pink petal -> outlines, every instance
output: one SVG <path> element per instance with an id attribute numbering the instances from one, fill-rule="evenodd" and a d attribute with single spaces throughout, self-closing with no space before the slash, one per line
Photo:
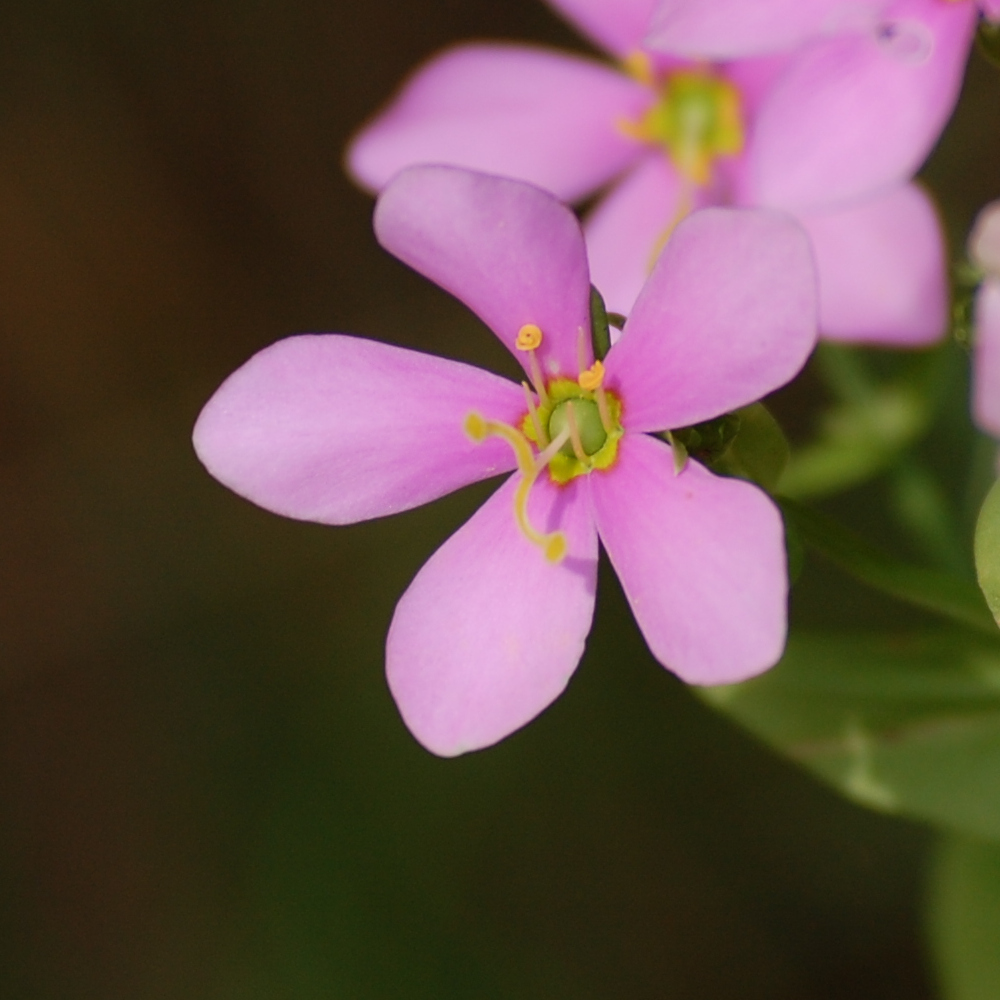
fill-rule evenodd
<path id="1" fill-rule="evenodd" d="M 601 293 L 609 310 L 628 315 L 649 275 L 656 257 L 664 242 L 668 227 L 680 209 L 682 191 L 680 179 L 664 155 L 654 153 L 646 156 L 636 168 L 602 200 L 586 220 L 585 229 L 592 281 Z"/>
<path id="2" fill-rule="evenodd" d="M 723 68 L 723 75 L 734 84 L 739 93 L 741 107 L 748 130 L 752 130 L 752 124 L 760 108 L 765 105 L 780 78 L 793 63 L 797 56 L 796 52 L 770 55 L 739 59 L 726 63 Z"/>
<path id="3" fill-rule="evenodd" d="M 984 16 L 988 19 L 994 21 L 1000 21 L 1000 0 L 979 0 L 979 6 Z"/>
<path id="4" fill-rule="evenodd" d="M 618 343 L 613 346 L 606 360 L 606 385 L 622 395 L 625 426 L 631 430 L 657 430 L 687 426 L 753 402 L 791 379 L 800 370 L 816 342 L 816 277 L 807 236 L 791 217 L 771 211 L 707 208 L 688 217 L 676 228 L 637 301 Z"/>
<path id="5" fill-rule="evenodd" d="M 540 326 L 545 338 L 537 354 L 543 368 L 551 374 L 578 375 L 579 330 L 589 331 L 589 274 L 583 236 L 574 214 L 553 196 L 522 182 L 445 166 L 419 166 L 406 169 L 384 190 L 376 206 L 374 222 L 376 236 L 385 249 L 460 299 L 481 318 L 524 365 L 526 357 L 514 347 L 518 332 L 526 323 Z"/>
<path id="6" fill-rule="evenodd" d="M 434 753 L 448 757 L 493 744 L 530 721 L 561 693 L 580 660 L 592 618 L 596 580 L 597 540 L 586 493 L 574 484 L 558 489 L 546 479 L 533 486 L 529 504 L 530 518 L 539 529 L 565 531 L 569 545 L 567 557 L 559 564 L 549 564 L 540 548 L 527 540 L 516 526 L 511 498 L 519 477 L 512 477 L 423 567 L 398 604 L 387 639 L 387 673 L 389 685 L 406 724 L 421 743 Z"/>
<path id="7" fill-rule="evenodd" d="M 348 168 L 359 185 L 379 191 L 400 169 L 418 163 L 440 163 L 476 169 L 529 181 L 555 193 L 563 200 L 575 200 L 590 193 L 625 168 L 637 154 L 639 146 L 618 127 L 618 121 L 638 119 L 652 101 L 649 90 L 625 74 L 593 60 L 542 49 L 500 44 L 470 44 L 446 51 L 418 70 L 384 111 L 355 137 L 347 153 Z"/>
<path id="8" fill-rule="evenodd" d="M 800 218 L 812 240 L 819 276 L 820 304 L 820 327 L 823 336 L 837 340 L 903 346 L 918 346 L 933 343 L 944 335 L 948 320 L 949 295 L 943 232 L 934 206 L 928 195 L 916 185 L 906 184 L 870 199 L 840 209 L 802 214 Z"/>
<path id="9" fill-rule="evenodd" d="M 671 450 L 666 444 L 643 435 L 627 435 L 621 442 L 617 464 L 608 472 L 589 476 L 599 533 L 643 634 L 655 658 L 688 683 L 711 685 L 740 681 L 764 671 L 780 659 L 786 635 L 787 575 L 782 519 L 776 507 L 762 491 L 746 481 L 716 477 L 692 460 L 680 475 L 675 475 Z"/>
<path id="10" fill-rule="evenodd" d="M 970 3 L 947 3 L 940 0 L 896 0 L 875 32 L 853 32 L 805 47 L 774 88 L 770 100 L 760 109 L 748 154 L 749 202 L 800 209 L 824 206 L 867 195 L 912 176 L 934 145 L 957 100 L 975 21 L 975 8 Z"/>
<path id="11" fill-rule="evenodd" d="M 548 0 L 549 4 L 601 47 L 619 56 L 624 56 L 639 48 L 649 27 L 652 14 L 658 0 L 553 0 Z"/>
<path id="12" fill-rule="evenodd" d="M 991 278 L 986 280 L 979 289 L 975 304 L 975 346 L 973 380 L 973 413 L 977 424 L 984 430 L 995 437 L 1000 437 L 1000 280 Z"/>
<path id="13" fill-rule="evenodd" d="M 521 388 L 487 372 L 463 364 L 359 338 L 335 334 L 298 336 L 282 340 L 258 353 L 225 381 L 201 412 L 194 430 L 195 450 L 211 474 L 229 488 L 264 508 L 286 516 L 332 524 L 351 523 L 415 507 L 467 484 L 510 470 L 514 465 L 509 447 L 494 438 L 477 445 L 464 433 L 463 422 L 470 412 L 511 423 L 522 418 L 525 408 Z"/>
<path id="14" fill-rule="evenodd" d="M 726 59 L 790 49 L 815 36 L 833 31 L 846 21 L 850 22 L 884 4 L 862 0 L 661 0 L 646 42 L 650 48 L 674 54 L 714 59 Z"/>

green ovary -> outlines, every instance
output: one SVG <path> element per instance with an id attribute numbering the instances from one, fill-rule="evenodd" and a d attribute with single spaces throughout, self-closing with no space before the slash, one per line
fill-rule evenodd
<path id="1" fill-rule="evenodd" d="M 561 401 L 554 409 L 549 420 L 548 431 L 550 439 L 557 437 L 565 428 L 569 427 L 570 416 L 568 411 L 572 409 L 573 416 L 580 438 L 583 450 L 589 457 L 598 452 L 605 443 L 608 436 L 602 424 L 596 401 L 581 399 Z M 574 455 L 572 444 L 568 442 L 561 450 L 562 454 Z"/>
<path id="2" fill-rule="evenodd" d="M 568 408 L 572 408 L 585 459 L 581 460 L 576 457 L 572 444 L 568 441 L 550 461 L 548 467 L 551 479 L 556 483 L 563 484 L 597 469 L 606 469 L 615 462 L 618 443 L 623 433 L 620 421 L 622 407 L 619 399 L 612 393 L 605 390 L 604 394 L 611 429 L 606 430 L 602 421 L 595 393 L 582 389 L 577 382 L 567 379 L 556 379 L 547 386 L 548 402 L 537 409 L 538 422 L 545 430 L 549 440 L 553 440 L 568 427 Z M 528 413 L 522 423 L 522 433 L 538 447 L 539 443 L 534 422 Z"/>

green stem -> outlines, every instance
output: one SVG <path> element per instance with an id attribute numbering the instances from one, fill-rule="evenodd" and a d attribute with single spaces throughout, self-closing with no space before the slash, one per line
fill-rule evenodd
<path id="1" fill-rule="evenodd" d="M 803 543 L 858 580 L 895 598 L 997 637 L 997 626 L 980 590 L 972 583 L 946 573 L 906 564 L 891 557 L 827 516 L 793 500 L 778 498 L 787 523 L 798 531 Z"/>

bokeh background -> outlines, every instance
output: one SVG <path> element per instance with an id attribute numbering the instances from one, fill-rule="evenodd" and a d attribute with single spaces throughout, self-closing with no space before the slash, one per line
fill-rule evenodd
<path id="1" fill-rule="evenodd" d="M 509 371 L 503 351 L 461 307 L 381 252 L 370 234 L 371 203 L 341 173 L 344 143 L 413 65 L 450 41 L 477 36 L 587 47 L 539 0 L 474 5 L 456 0 L 5 0 L 0 16 L 0 993 L 11 1000 L 407 998 L 893 1000 L 934 996 L 920 937 L 922 877 L 930 839 L 919 827 L 851 807 L 705 708 L 649 657 L 612 574 L 603 566 L 594 632 L 568 693 L 538 721 L 496 748 L 451 762 L 431 758 L 405 732 L 383 681 L 383 639 L 396 600 L 422 562 L 489 492 L 488 484 L 386 521 L 337 530 L 280 520 L 232 496 L 204 473 L 189 447 L 190 429 L 201 405 L 230 370 L 273 339 L 300 331 L 354 331 Z M 1000 194 L 1000 74 L 975 57 L 959 111 L 924 174 L 939 195 L 956 245 L 980 203 Z M 811 563 L 795 591 L 794 620 L 808 624 L 893 620 L 904 612 Z M 810 387 L 776 401 L 793 435 L 808 433 Z"/>

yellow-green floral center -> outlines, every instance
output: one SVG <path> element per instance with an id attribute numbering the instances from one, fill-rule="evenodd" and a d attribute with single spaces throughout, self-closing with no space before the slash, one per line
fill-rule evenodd
<path id="1" fill-rule="evenodd" d="M 544 428 L 549 441 L 554 440 L 568 430 L 572 431 L 571 419 L 584 457 L 580 459 L 572 440 L 568 440 L 550 460 L 548 466 L 550 477 L 554 482 L 564 484 L 591 471 L 609 468 L 616 458 L 618 443 L 624 433 L 620 421 L 622 407 L 618 396 L 607 390 L 602 390 L 606 406 L 609 429 L 605 427 L 596 393 L 582 388 L 577 381 L 569 379 L 555 379 L 547 385 L 547 401 L 536 410 L 537 423 L 530 413 L 525 415 L 521 429 L 525 436 L 538 447 L 538 427 Z"/>
<path id="2" fill-rule="evenodd" d="M 714 160 L 720 157 L 737 155 L 743 149 L 745 134 L 740 93 L 734 85 L 707 67 L 674 71 L 657 80 L 647 80 L 657 90 L 657 100 L 639 121 L 625 124 L 625 131 L 634 137 L 663 147 L 678 171 L 689 181 L 700 186 L 710 182 Z"/>

